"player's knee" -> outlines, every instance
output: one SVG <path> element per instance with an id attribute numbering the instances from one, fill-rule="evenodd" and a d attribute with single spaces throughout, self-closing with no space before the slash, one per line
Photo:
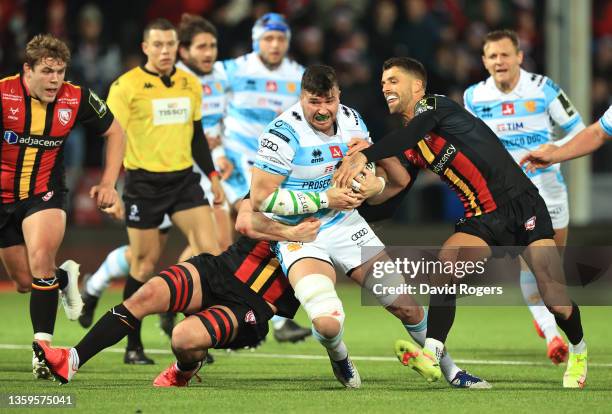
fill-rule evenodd
<path id="1" fill-rule="evenodd" d="M 23 293 L 21 294 L 29 293 L 31 290 L 31 283 L 23 284 L 22 284 L 18 282 L 16 284 L 16 289 L 18 293 Z"/>
<path id="2" fill-rule="evenodd" d="M 149 258 L 143 257 L 145 258 L 139 258 L 130 269 L 131 275 L 141 281 L 146 280 L 152 275 L 155 269 L 155 262 Z"/>
<path id="3" fill-rule="evenodd" d="M 201 330 L 194 329 L 189 322 L 182 322 L 175 326 L 172 335 L 172 348 L 178 352 L 182 353 L 182 354 L 196 351 L 201 349 L 203 344 L 202 343 L 207 335 L 202 333 Z"/>
<path id="4" fill-rule="evenodd" d="M 135 293 L 124 302 L 124 304 L 132 313 L 140 315 L 141 317 L 149 314 L 166 311 L 168 306 L 167 297 L 165 301 L 162 290 L 166 288 L 162 280 L 152 279 L 139 288 Z"/>
<path id="5" fill-rule="evenodd" d="M 54 261 L 54 255 L 46 249 L 39 248 L 29 253 L 28 259 L 32 273 L 35 277 L 48 277 L 53 275 L 55 270 Z"/>
<path id="6" fill-rule="evenodd" d="M 554 305 L 547 305 L 548 310 L 554 315 L 566 319 L 571 315 L 572 310 L 572 306 Z"/>
<path id="7" fill-rule="evenodd" d="M 338 297 L 333 283 L 329 277 L 321 274 L 311 274 L 299 280 L 294 289 L 296 298 L 298 299 L 311 320 L 316 331 L 328 338 L 334 337 L 340 333 L 342 329 L 345 316 L 341 300 Z"/>

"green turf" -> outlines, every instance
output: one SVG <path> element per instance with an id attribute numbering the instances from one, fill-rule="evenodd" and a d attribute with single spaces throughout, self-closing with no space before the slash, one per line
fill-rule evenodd
<path id="1" fill-rule="evenodd" d="M 379 412 L 451 412 L 455 413 L 504 412 L 612 412 L 612 363 L 610 318 L 611 308 L 600 307 L 582 308 L 582 314 L 589 347 L 590 366 L 587 388 L 583 390 L 564 390 L 561 386 L 563 368 L 554 366 L 546 360 L 544 341 L 535 335 L 528 310 L 522 307 L 460 308 L 447 345 L 456 359 L 487 361 L 526 361 L 537 365 L 508 365 L 476 363 L 462 363 L 463 367 L 488 379 L 494 386 L 493 390 L 477 391 L 450 389 L 445 381 L 429 386 L 414 372 L 393 361 L 356 361 L 363 381 L 361 390 L 345 390 L 335 381 L 328 362 L 323 359 L 262 358 L 261 354 L 300 354 L 324 356 L 322 348 L 312 339 L 296 345 L 278 345 L 272 338 L 255 352 L 246 351 L 230 354 L 216 350 L 216 363 L 202 369 L 202 383 L 195 382 L 187 389 L 156 389 L 151 386 L 152 379 L 173 360 L 169 353 L 151 354 L 158 365 L 142 367 L 124 366 L 121 353 L 104 352 L 84 366 L 70 384 L 60 387 L 55 383 L 34 380 L 31 373 L 31 351 L 0 348 L 0 393 L 35 394 L 45 393 L 72 394 L 76 400 L 76 409 L 69 412 L 107 413 L 140 412 L 144 413 L 197 412 L 341 412 L 352 413 Z M 345 339 L 352 356 L 391 357 L 394 339 L 408 336 L 390 314 L 376 308 L 360 306 L 359 290 L 344 286 L 339 289 L 347 314 Z M 0 344 L 25 345 L 31 343 L 31 330 L 28 313 L 28 296 L 0 292 L 0 314 L 5 315 L 0 328 Z M 69 323 L 60 309 L 54 341 L 56 345 L 74 345 L 85 332 L 75 323 Z M 156 327 L 156 316 L 145 319 L 143 330 L 145 346 L 152 349 L 169 349 L 168 341 Z M 121 295 L 117 291 L 107 293 L 102 300 L 100 310 L 117 303 Z M 300 311 L 298 321 L 305 324 L 305 315 Z"/>

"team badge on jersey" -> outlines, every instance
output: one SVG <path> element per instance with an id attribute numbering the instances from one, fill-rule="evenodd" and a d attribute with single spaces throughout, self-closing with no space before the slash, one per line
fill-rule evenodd
<path id="1" fill-rule="evenodd" d="M 58 119 L 60 123 L 64 126 L 65 126 L 70 122 L 72 114 L 72 109 L 67 108 L 63 108 L 58 110 Z"/>
<path id="2" fill-rule="evenodd" d="M 506 116 L 513 115 L 515 114 L 515 110 L 514 105 L 512 102 L 503 102 L 502 105 L 502 115 Z"/>
<path id="3" fill-rule="evenodd" d="M 527 111 L 530 112 L 535 112 L 536 110 L 536 102 L 532 100 L 529 100 L 523 103 Z"/>
<path id="4" fill-rule="evenodd" d="M 289 93 L 293 93 L 295 92 L 297 87 L 295 83 L 291 82 L 287 83 L 287 86 L 286 86 Z"/>
<path id="5" fill-rule="evenodd" d="M 415 116 L 420 114 L 429 110 L 435 110 L 436 108 L 436 101 L 435 97 L 431 96 L 419 100 L 415 107 Z"/>

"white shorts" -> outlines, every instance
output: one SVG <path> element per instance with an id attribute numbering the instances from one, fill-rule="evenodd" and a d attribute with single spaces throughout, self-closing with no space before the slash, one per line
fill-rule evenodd
<path id="1" fill-rule="evenodd" d="M 349 212 L 339 213 L 344 215 L 340 220 L 326 227 L 324 223 L 315 240 L 309 243 L 289 242 L 278 242 L 274 250 L 286 275 L 293 264 L 302 258 L 316 258 L 327 262 L 340 268 L 345 274 L 364 263 L 379 253 L 384 249 L 384 245 L 367 223 L 356 210 Z M 371 247 L 362 251 L 361 247 Z"/>
<path id="2" fill-rule="evenodd" d="M 545 202 L 551 218 L 553 229 L 559 229 L 567 227 L 569 223 L 569 209 L 567 189 L 560 171 L 548 171 L 531 178 Z"/>

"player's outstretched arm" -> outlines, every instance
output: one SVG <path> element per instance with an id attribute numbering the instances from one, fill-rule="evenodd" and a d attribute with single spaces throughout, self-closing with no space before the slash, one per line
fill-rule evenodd
<path id="1" fill-rule="evenodd" d="M 568 142 L 560 147 L 556 148 L 549 146 L 542 147 L 529 153 L 521 160 L 520 164 L 526 167 L 527 170 L 532 172 L 538 169 L 545 168 L 553 164 L 580 157 L 593 152 L 602 146 L 606 140 L 610 140 L 612 137 L 604 131 L 599 122 L 595 122 L 583 130 L 575 136 Z"/>
<path id="2" fill-rule="evenodd" d="M 376 175 L 385 180 L 385 185 L 380 192 L 367 199 L 367 203 L 371 205 L 377 205 L 383 203 L 396 195 L 409 185 L 411 181 L 411 176 L 401 164 L 396 157 L 392 157 L 381 160 L 377 162 Z"/>
<path id="3" fill-rule="evenodd" d="M 92 187 L 90 191 L 90 197 L 95 198 L 98 207 L 104 209 L 112 206 L 117 202 L 119 198 L 115 189 L 115 185 L 120 172 L 125 152 L 126 141 L 124 132 L 118 121 L 114 119 L 109 127 L 103 134 L 107 141 L 105 156 L 105 164 L 101 179 L 99 184 Z"/>
<path id="4" fill-rule="evenodd" d="M 253 211 L 250 199 L 244 199 L 240 205 L 235 227 L 237 231 L 246 236 L 258 240 L 287 241 L 312 242 L 316 237 L 320 226 L 320 221 L 313 218 L 307 219 L 294 226 L 286 225 L 268 218 L 264 214 Z"/>

